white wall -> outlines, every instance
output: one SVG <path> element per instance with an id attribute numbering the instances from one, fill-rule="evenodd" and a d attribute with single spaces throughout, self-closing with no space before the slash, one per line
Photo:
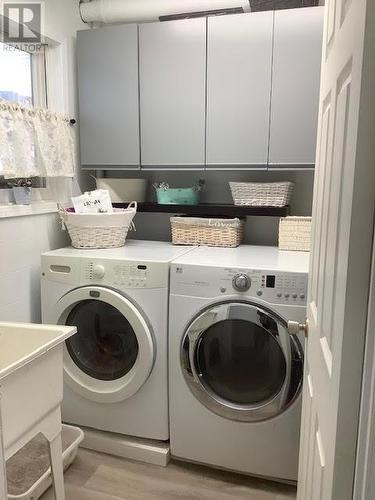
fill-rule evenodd
<path id="1" fill-rule="evenodd" d="M 66 245 L 65 234 L 59 230 L 56 213 L 31 216 L 0 219 L 0 321 L 40 322 L 40 253 Z"/>
<path id="2" fill-rule="evenodd" d="M 47 52 L 47 84 L 48 106 L 52 109 L 66 113 L 73 118 L 78 118 L 77 88 L 76 75 L 76 31 L 89 28 L 81 20 L 78 0 L 45 0 L 45 35 L 58 43 L 57 47 Z M 59 201 L 68 201 L 72 193 L 76 194 L 80 192 L 80 186 L 82 182 L 82 174 L 78 165 L 76 178 L 72 180 L 60 180 L 53 183 Z M 77 156 L 78 154 L 78 127 L 76 124 L 77 144 Z"/>
<path id="3" fill-rule="evenodd" d="M 6 218 L 0 219 L 0 320 L 23 321 L 40 321 L 40 294 L 39 290 L 40 256 L 42 252 L 62 246 L 66 244 L 65 233 L 61 232 L 55 213 L 31 216 Z M 54 70 L 49 79 L 50 103 L 52 108 L 70 113 L 72 117 L 76 116 L 75 47 L 76 30 L 87 28 L 80 19 L 78 7 L 78 0 L 46 0 L 45 34 L 60 44 L 56 52 L 57 64 L 53 64 Z M 80 173 L 72 184 L 72 180 L 56 182 L 56 195 L 62 201 L 70 195 L 70 189 L 79 190 Z M 2 193 L 3 198 L 0 202 L 5 200 L 5 194 Z"/>

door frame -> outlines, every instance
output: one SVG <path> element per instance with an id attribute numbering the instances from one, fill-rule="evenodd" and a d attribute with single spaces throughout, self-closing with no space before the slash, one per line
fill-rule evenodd
<path id="1" fill-rule="evenodd" d="M 353 500 L 366 500 L 375 496 L 375 476 L 373 472 L 375 469 L 375 333 L 375 231 L 374 233 L 372 260 L 372 267 L 370 277 L 370 288 L 368 306 L 366 341 L 364 357 L 361 400 L 357 450 L 354 485 Z M 374 218 L 374 227 L 375 225 L 375 216 Z"/>

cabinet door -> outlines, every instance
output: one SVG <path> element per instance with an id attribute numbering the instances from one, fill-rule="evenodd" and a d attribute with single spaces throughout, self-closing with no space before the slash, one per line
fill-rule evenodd
<path id="1" fill-rule="evenodd" d="M 97 166 L 101 168 L 119 167 L 132 168 L 139 168 L 140 157 L 139 144 L 139 104 L 138 71 L 138 29 L 136 25 L 122 25 L 78 32 L 78 71 L 81 162 L 83 166 Z"/>
<path id="2" fill-rule="evenodd" d="M 207 166 L 234 165 L 239 167 L 266 166 L 268 161 L 269 127 L 272 57 L 273 11 L 208 18 L 207 105 Z"/>
<path id="3" fill-rule="evenodd" d="M 165 167 L 184 166 L 188 167 L 203 166 L 205 161 L 205 85 L 206 63 L 206 19 L 182 20 L 140 25 L 140 98 L 141 120 L 141 162 L 143 167 Z"/>
<path id="4" fill-rule="evenodd" d="M 320 81 L 321 53 L 323 22 L 323 7 L 314 7 L 275 11 L 273 68 L 272 87 L 270 144 L 270 164 L 284 165 L 314 165 L 315 158 Z"/>

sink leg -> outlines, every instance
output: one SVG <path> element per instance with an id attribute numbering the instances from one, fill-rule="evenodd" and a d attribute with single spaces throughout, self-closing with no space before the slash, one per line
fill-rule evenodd
<path id="1" fill-rule="evenodd" d="M 5 499 L 8 497 L 7 492 L 7 482 L 5 470 L 5 462 L 4 457 L 1 457 L 0 474 L 0 498 L 4 498 Z"/>
<path id="2" fill-rule="evenodd" d="M 0 395 L 0 494 L 0 498 L 7 499 L 8 495 L 7 494 L 7 485 L 6 468 L 5 451 L 3 439 L 2 413 L 1 412 L 1 392 Z"/>
<path id="3" fill-rule="evenodd" d="M 63 469 L 63 461 L 62 448 L 61 433 L 59 433 L 53 440 L 49 442 L 49 447 L 50 457 L 52 476 L 54 486 L 55 496 L 56 500 L 65 500 L 64 480 Z"/>

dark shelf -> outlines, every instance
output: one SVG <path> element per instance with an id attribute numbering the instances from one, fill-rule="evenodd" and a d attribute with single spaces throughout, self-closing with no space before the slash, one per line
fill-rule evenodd
<path id="1" fill-rule="evenodd" d="M 188 205 L 166 205 L 153 202 L 144 202 L 142 203 L 138 203 L 138 212 L 157 213 L 162 213 L 181 214 L 195 216 L 239 217 L 256 216 L 283 217 L 287 216 L 289 213 L 289 207 L 274 207 L 252 206 L 237 206 L 230 204 L 210 204 Z M 125 208 L 129 205 L 126 203 L 118 203 L 113 205 L 118 208 Z"/>

